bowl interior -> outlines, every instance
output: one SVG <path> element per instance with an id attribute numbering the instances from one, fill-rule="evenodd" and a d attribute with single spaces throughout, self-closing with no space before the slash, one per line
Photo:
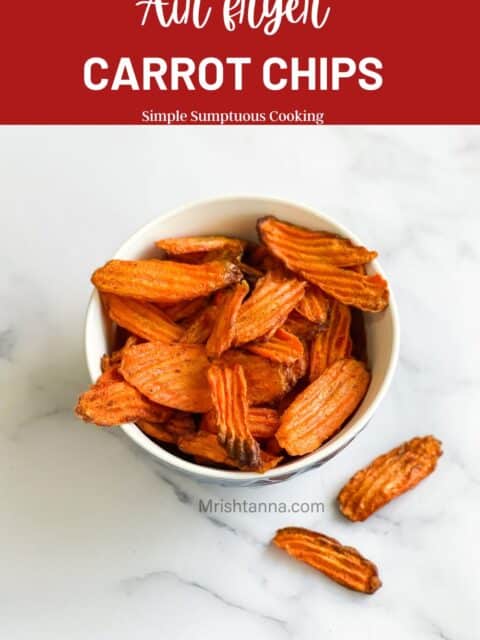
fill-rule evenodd
<path id="1" fill-rule="evenodd" d="M 219 470 L 190 463 L 166 451 L 147 437 L 133 424 L 123 425 L 123 429 L 136 443 L 166 464 L 201 479 L 223 481 L 227 483 L 282 480 L 298 472 L 325 462 L 352 440 L 367 423 L 384 395 L 392 377 L 398 353 L 398 324 L 394 299 L 391 291 L 391 304 L 384 312 L 377 314 L 365 314 L 368 354 L 372 377 L 370 387 L 361 405 L 343 429 L 315 452 L 263 474 Z M 300 205 L 267 198 L 234 197 L 202 202 L 189 205 L 158 218 L 135 233 L 118 251 L 114 257 L 120 259 L 135 259 L 152 257 L 158 255 L 153 242 L 161 238 L 189 235 L 221 234 L 256 240 L 256 222 L 258 218 L 270 214 L 304 226 L 340 233 L 359 244 L 364 244 L 345 228 L 323 215 Z M 100 374 L 100 358 L 111 346 L 113 337 L 111 324 L 104 316 L 98 294 L 94 292 L 88 308 L 85 339 L 87 363 L 92 380 L 96 380 Z M 377 260 L 369 268 L 370 272 L 377 272 L 384 275 Z"/>

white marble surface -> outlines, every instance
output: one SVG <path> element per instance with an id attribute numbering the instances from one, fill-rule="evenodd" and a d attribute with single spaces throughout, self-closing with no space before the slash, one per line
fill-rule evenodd
<path id="1" fill-rule="evenodd" d="M 480 637 L 480 544 L 480 441 L 478 429 L 479 342 L 480 128 L 200 128 L 150 129 L 113 128 L 0 128 L 0 213 L 1 227 L 0 330 L 0 636 L 6 640 L 94 640 L 224 638 L 300 639 L 475 640 Z M 379 251 L 398 298 L 403 329 L 400 365 L 390 392 L 373 421 L 351 446 L 324 467 L 285 484 L 259 489 L 220 489 L 177 478 L 153 464 L 119 433 L 82 425 L 70 410 L 87 379 L 82 343 L 82 322 L 89 291 L 89 275 L 128 235 L 151 218 L 190 199 L 235 192 L 253 192 L 300 200 L 337 217 Z M 410 494 L 399 499 L 363 524 L 351 524 L 338 515 L 333 498 L 350 473 L 379 453 L 413 435 L 433 433 L 443 440 L 445 451 L 437 472 Z M 275 528 L 289 524 L 311 526 L 352 544 L 377 563 L 385 586 L 372 597 L 351 593 L 267 546 Z M 197 502 L 210 496 L 253 500 L 323 501 L 324 514 L 200 514 Z"/>

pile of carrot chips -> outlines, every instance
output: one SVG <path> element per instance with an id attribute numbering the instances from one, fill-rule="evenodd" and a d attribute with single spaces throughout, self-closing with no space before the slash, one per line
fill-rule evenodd
<path id="1" fill-rule="evenodd" d="M 388 306 L 388 285 L 380 275 L 367 275 L 365 267 L 377 254 L 332 233 L 305 229 L 270 216 L 258 221 L 259 244 L 221 236 L 177 238 L 157 240 L 158 258 L 133 261 L 113 260 L 94 272 L 91 280 L 101 296 L 106 314 L 117 328 L 115 350 L 102 358 L 102 376 L 80 398 L 75 412 L 84 420 L 105 427 L 133 421 L 151 439 L 173 453 L 201 465 L 260 473 L 314 451 L 339 431 L 362 402 L 370 382 L 363 320 L 365 312 L 380 312 Z"/>

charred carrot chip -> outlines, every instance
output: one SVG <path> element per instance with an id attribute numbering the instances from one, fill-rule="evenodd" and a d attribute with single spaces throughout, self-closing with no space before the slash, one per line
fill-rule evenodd
<path id="1" fill-rule="evenodd" d="M 237 346 L 246 343 L 251 342 L 261 337 L 267 339 L 273 335 L 277 329 L 283 325 L 289 314 L 304 294 L 305 283 L 294 279 L 277 280 L 269 273 L 259 280 L 251 296 L 244 302 L 239 311 L 235 328 L 235 338 L 234 342 Z"/>
<path id="2" fill-rule="evenodd" d="M 248 465 L 242 465 L 236 460 L 230 457 L 224 447 L 219 443 L 216 435 L 208 432 L 200 431 L 195 434 L 185 436 L 180 438 L 178 442 L 178 447 L 182 452 L 193 456 L 214 465 L 220 465 L 232 468 L 237 468 L 246 471 L 254 471 L 259 473 L 263 473 L 277 466 L 284 459 L 280 456 L 274 456 L 264 451 L 260 451 L 260 466 L 256 468 L 249 467 Z"/>
<path id="3" fill-rule="evenodd" d="M 314 381 L 330 366 L 338 360 L 349 357 L 351 353 L 351 341 L 350 336 L 351 316 L 350 309 L 345 305 L 335 300 L 332 304 L 329 325 L 325 330 L 317 334 L 312 343 L 310 355 L 310 381 Z"/>
<path id="4" fill-rule="evenodd" d="M 260 450 L 258 444 L 251 434 L 248 422 L 248 407 L 247 384 L 242 365 L 237 364 L 232 367 L 224 367 L 212 364 L 208 372 L 208 377 L 213 405 L 216 413 L 218 428 L 218 439 L 220 444 L 224 446 L 230 457 L 236 460 L 241 464 L 257 468 L 260 464 Z"/>
<path id="5" fill-rule="evenodd" d="M 287 364 L 292 364 L 304 356 L 304 348 L 303 344 L 298 337 L 280 327 L 268 341 L 264 342 L 253 343 L 245 346 L 246 350 L 278 363 Z"/>
<path id="6" fill-rule="evenodd" d="M 299 265 L 307 264 L 312 267 L 316 264 L 327 264 L 344 267 L 368 263 L 377 256 L 377 252 L 369 251 L 363 247 L 354 246 L 351 241 L 331 233 L 311 230 L 294 225 L 269 216 L 258 221 L 258 229 L 260 238 L 272 253 L 286 264 L 288 268 L 294 271 L 303 270 Z"/>
<path id="7" fill-rule="evenodd" d="M 156 246 L 172 256 L 181 256 L 185 254 L 200 254 L 208 252 L 219 251 L 227 253 L 230 255 L 239 257 L 242 253 L 247 243 L 243 240 L 239 239 L 220 236 L 197 236 L 195 237 L 189 237 L 165 239 L 156 242 Z"/>
<path id="8" fill-rule="evenodd" d="M 296 306 L 296 311 L 309 320 L 314 323 L 322 324 L 326 324 L 328 320 L 330 305 L 330 299 L 317 287 L 311 284 L 306 287 L 305 294 Z"/>
<path id="9" fill-rule="evenodd" d="M 272 437 L 278 429 L 280 422 L 280 418 L 278 413 L 275 409 L 263 407 L 250 407 L 247 415 L 249 429 L 253 437 L 258 440 L 263 440 Z M 216 434 L 218 433 L 218 427 L 216 411 L 212 410 L 202 416 L 200 428 L 205 431 Z"/>
<path id="10" fill-rule="evenodd" d="M 188 319 L 198 314 L 207 306 L 209 298 L 207 297 L 202 297 L 191 300 L 187 300 L 162 308 L 162 310 L 169 319 L 175 322 Z"/>
<path id="11" fill-rule="evenodd" d="M 192 265 L 171 261 L 150 259 L 152 260 L 128 261 L 112 260 L 103 267 L 95 271 L 92 277 L 92 282 L 101 292 L 110 293 L 142 300 L 163 303 L 173 303 L 200 297 L 239 281 L 242 277 L 242 273 L 238 266 L 229 261 L 215 261 L 199 265 Z"/>
<path id="12" fill-rule="evenodd" d="M 170 411 L 164 407 L 152 402 L 133 387 L 125 381 L 97 383 L 81 396 L 76 407 L 76 414 L 85 421 L 94 423 L 100 426 L 113 426 L 142 419 L 154 422 L 162 422 L 168 418 Z"/>
<path id="13" fill-rule="evenodd" d="M 411 440 L 376 458 L 365 468 L 356 473 L 343 488 L 338 497 L 341 512 L 352 521 L 363 521 L 390 501 L 411 489 L 435 470 L 438 459 L 442 455 L 441 442 L 432 436 L 416 437 Z"/>
<path id="14" fill-rule="evenodd" d="M 267 360 L 259 356 L 234 349 L 231 349 L 222 355 L 220 362 L 228 366 L 232 366 L 236 363 L 242 365 L 246 377 L 248 389 L 249 403 L 252 405 L 268 404 L 282 397 L 291 389 L 295 382 L 295 379 L 290 368 Z"/>
<path id="15" fill-rule="evenodd" d="M 321 324 L 312 322 L 300 314 L 294 309 L 289 315 L 283 327 L 287 331 L 294 334 L 299 338 L 306 341 L 311 340 L 322 328 Z"/>
<path id="16" fill-rule="evenodd" d="M 281 417 L 281 425 L 275 436 L 279 443 L 290 455 L 303 455 L 316 449 L 339 429 L 350 415 L 354 412 L 366 393 L 370 379 L 370 375 L 363 364 L 352 359 L 344 359 L 336 362 L 302 392 L 296 398 Z"/>
<path id="17" fill-rule="evenodd" d="M 356 549 L 343 545 L 336 540 L 323 534 L 302 528 L 294 527 L 289 527 L 278 530 L 272 542 L 278 547 L 286 551 L 290 556 L 311 566 L 339 584 L 350 589 L 367 594 L 373 594 L 382 584 L 378 575 L 377 566 L 362 556 Z"/>
<path id="18" fill-rule="evenodd" d="M 181 340 L 182 343 L 191 344 L 202 344 L 206 343 L 213 329 L 218 310 L 215 306 L 210 306 L 201 311 L 192 321 Z"/>
<path id="19" fill-rule="evenodd" d="M 111 294 L 107 294 L 105 297 L 108 314 L 111 320 L 135 335 L 150 341 L 159 341 L 167 343 L 178 341 L 184 335 L 184 330 L 173 322 L 161 311 L 154 304 L 140 301 Z"/>
<path id="20" fill-rule="evenodd" d="M 221 294 L 224 294 L 218 304 L 218 312 L 215 319 L 214 324 L 206 345 L 207 353 L 210 357 L 219 357 L 232 346 L 235 335 L 235 325 L 240 308 L 243 301 L 249 290 L 248 284 L 244 281 L 236 285 L 232 290 L 222 290 Z"/>
<path id="21" fill-rule="evenodd" d="M 169 345 L 157 342 L 151 342 L 138 345 L 126 349 L 123 355 L 120 371 L 126 380 L 142 393 L 153 401 L 166 406 L 188 412 L 206 412 L 212 407 L 207 380 L 208 361 L 204 347 L 200 345 L 189 345 L 176 343 Z"/>

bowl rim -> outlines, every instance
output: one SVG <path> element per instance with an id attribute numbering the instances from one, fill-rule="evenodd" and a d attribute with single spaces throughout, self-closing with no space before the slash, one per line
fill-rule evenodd
<path id="1" fill-rule="evenodd" d="M 389 285 L 389 306 L 392 323 L 392 344 L 386 372 L 377 393 L 363 417 L 346 430 L 341 430 L 334 441 L 328 441 L 317 450 L 298 459 L 260 474 L 255 472 L 232 471 L 203 466 L 176 456 L 151 440 L 133 423 L 119 425 L 123 432 L 139 446 L 155 458 L 178 472 L 186 473 L 200 480 L 250 483 L 257 481 L 278 481 L 315 467 L 327 461 L 349 444 L 366 426 L 384 398 L 391 384 L 398 361 L 400 338 L 400 326 L 395 295 Z M 175 217 L 194 207 L 242 201 L 262 201 L 266 204 L 276 204 L 298 208 L 336 227 L 339 233 L 351 239 L 357 244 L 362 244 L 359 238 L 346 227 L 331 217 L 307 205 L 282 198 L 259 195 L 230 195 L 194 200 L 161 214 L 145 224 L 125 240 L 110 259 L 114 259 L 132 243 L 162 221 Z M 88 302 L 84 326 L 84 346 L 88 370 L 92 383 L 97 379 L 98 365 L 90 360 L 90 328 L 96 307 L 101 304 L 100 296 L 94 288 Z M 376 258 L 371 263 L 376 273 L 387 279 L 379 262 Z"/>

